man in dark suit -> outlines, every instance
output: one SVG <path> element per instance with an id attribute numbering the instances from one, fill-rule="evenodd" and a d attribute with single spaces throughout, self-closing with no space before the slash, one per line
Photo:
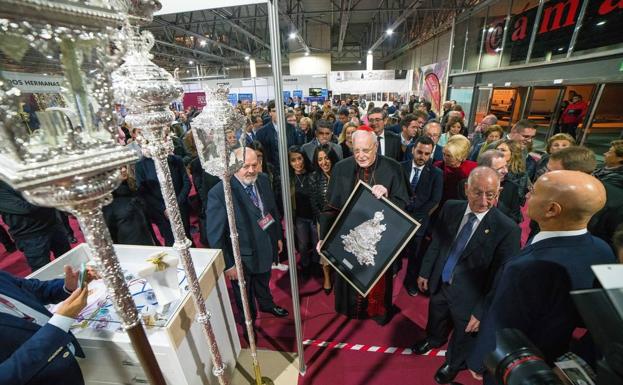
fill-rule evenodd
<path id="1" fill-rule="evenodd" d="M 87 305 L 88 287 L 78 288 L 78 272 L 65 265 L 65 279 L 58 279 L 47 281 L 41 281 L 34 279 L 20 279 L 0 270 L 0 356 L 0 384 L 11 384 L 47 385 L 49 384 L 84 385 L 84 380 L 75 356 L 84 357 L 84 353 L 75 338 L 69 330 L 80 312 Z M 44 307 L 48 304 L 62 302 L 54 316 Z M 89 270 L 87 281 L 94 277 L 94 273 Z"/>
<path id="2" fill-rule="evenodd" d="M 432 155 L 432 163 L 439 160 L 443 160 L 443 146 L 438 145 L 438 142 L 441 136 L 442 132 L 442 127 L 439 122 L 433 120 L 426 123 L 422 128 L 422 135 L 427 136 L 433 140 L 434 144 Z M 412 160 L 412 148 L 413 147 L 409 146 L 406 151 L 404 160 Z"/>
<path id="3" fill-rule="evenodd" d="M 387 118 L 385 111 L 381 108 L 376 107 L 370 110 L 368 117 L 369 126 L 373 129 L 377 137 L 378 145 L 378 150 L 381 155 L 388 157 L 397 161 L 401 161 L 401 144 L 400 137 L 392 132 L 385 130 L 385 126 Z"/>
<path id="4" fill-rule="evenodd" d="M 269 101 L 268 108 L 271 120 L 258 131 L 255 139 L 262 143 L 265 151 L 265 157 L 264 161 L 273 165 L 277 174 L 281 175 L 279 159 L 278 136 L 283 132 L 278 127 L 279 123 L 277 122 L 278 116 L 274 101 Z M 286 123 L 285 128 L 285 132 L 287 143 L 287 148 L 295 144 L 295 127 Z"/>
<path id="5" fill-rule="evenodd" d="M 519 328 L 545 355 L 549 362 L 567 351 L 571 336 L 579 318 L 571 305 L 566 312 L 551 313 L 549 304 L 562 301 L 563 297 L 552 298 L 552 293 L 539 283 L 553 281 L 553 275 L 544 274 L 538 282 L 532 275 L 534 262 L 548 262 L 563 267 L 572 290 L 590 289 L 594 285 L 595 277 L 591 269 L 591 265 L 614 263 L 615 257 L 610 248 L 605 242 L 587 233 L 587 225 L 591 217 L 604 206 L 606 199 L 605 187 L 595 178 L 579 171 L 552 171 L 541 176 L 535 184 L 528 205 L 528 215 L 539 224 L 541 230 L 521 252 L 510 259 L 500 271 L 495 280 L 491 304 L 485 310 L 485 314 L 475 346 L 468 359 L 468 366 L 475 376 L 484 372 L 483 358 L 495 348 L 495 334 L 497 330 L 509 327 Z M 532 290 L 524 292 L 515 288 L 527 286 L 540 290 L 540 296 Z M 492 383 L 490 378 L 485 383 Z"/>
<path id="6" fill-rule="evenodd" d="M 419 246 L 427 230 L 431 213 L 435 210 L 441 199 L 443 184 L 443 175 L 440 169 L 432 166 L 430 160 L 434 143 L 429 137 L 421 136 L 416 139 L 412 152 L 412 160 L 401 163 L 409 187 L 410 199 L 405 209 L 413 218 L 421 224 L 415 236 L 407 248 L 408 258 L 407 272 L 405 278 L 404 284 L 410 296 L 416 296 L 418 291 L 416 280 L 422 262 L 417 258 Z"/>
<path id="7" fill-rule="evenodd" d="M 466 185 L 468 202 L 449 200 L 443 207 L 435 223 L 433 230 L 433 240 L 425 255 L 418 279 L 418 287 L 423 291 L 429 290 L 431 294 L 427 327 L 427 338 L 417 343 L 414 348 L 415 353 L 423 354 L 431 349 L 444 344 L 452 327 L 453 331 L 449 344 L 445 363 L 436 371 L 435 380 L 439 383 L 450 383 L 465 366 L 465 360 L 471 349 L 482 315 L 483 304 L 499 266 L 506 260 L 519 251 L 520 243 L 520 228 L 493 205 L 499 193 L 500 184 L 497 172 L 487 167 L 477 167 L 471 172 Z"/>
<path id="8" fill-rule="evenodd" d="M 25 200 L 21 194 L 4 182 L 0 180 L 0 212 L 4 222 L 9 226 L 8 230 L 18 249 L 22 251 L 33 272 L 50 262 L 50 251 L 57 258 L 69 251 L 71 247 L 60 219 L 59 212 L 55 209 L 36 206 Z"/>
<path id="9" fill-rule="evenodd" d="M 240 148 L 235 151 L 237 159 L 242 160 L 244 154 L 244 166 L 230 179 L 235 211 L 236 226 L 239 237 L 240 252 L 245 274 L 246 285 L 252 316 L 256 316 L 255 300 L 257 300 L 260 311 L 271 313 L 278 317 L 288 316 L 288 311 L 275 304 L 269 288 L 272 262 L 283 247 L 281 222 L 267 175 L 260 173 L 256 152 L 247 148 Z M 222 249 L 226 261 L 225 274 L 232 282 L 237 304 L 242 314 L 242 306 L 237 274 L 231 244 L 222 180 L 209 191 L 206 213 L 208 218 L 206 231 L 211 247 Z"/>
<path id="10" fill-rule="evenodd" d="M 138 195 L 144 200 L 146 207 L 146 215 L 148 220 L 156 225 L 165 241 L 165 246 L 172 246 L 174 242 L 174 238 L 171 227 L 161 189 L 154 162 L 151 158 L 144 158 L 137 163 L 135 171 L 137 188 Z M 186 236 L 192 240 L 190 233 L 190 211 L 188 197 L 191 187 L 188 175 L 182 159 L 178 156 L 174 155 L 169 155 L 167 161 L 176 195 L 185 230 Z"/>
<path id="11" fill-rule="evenodd" d="M 501 182 L 501 191 L 498 199 L 497 206 L 502 212 L 517 223 L 521 223 L 523 219 L 521 212 L 521 205 L 522 199 L 519 185 L 513 181 L 505 178 L 508 172 L 507 162 L 502 152 L 498 150 L 487 150 L 478 157 L 478 165 L 489 167 L 498 172 Z"/>
<path id="12" fill-rule="evenodd" d="M 537 161 L 529 154 L 532 149 L 533 141 L 537 131 L 535 123 L 527 119 L 523 119 L 514 124 L 509 134 L 508 135 L 509 139 L 516 141 L 521 145 L 526 163 L 526 173 L 532 182 L 534 181 L 537 167 Z"/>

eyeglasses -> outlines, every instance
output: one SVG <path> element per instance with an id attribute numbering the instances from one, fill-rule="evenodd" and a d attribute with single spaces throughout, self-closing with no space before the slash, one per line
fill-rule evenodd
<path id="1" fill-rule="evenodd" d="M 382 118 L 373 118 L 375 119 L 370 118 L 367 120 L 371 123 L 374 123 L 381 122 L 385 119 Z"/>
<path id="2" fill-rule="evenodd" d="M 497 198 L 499 194 L 496 192 L 492 192 L 474 191 L 470 191 L 469 193 L 479 198 L 485 197 L 486 199 L 490 201 L 495 199 Z"/>

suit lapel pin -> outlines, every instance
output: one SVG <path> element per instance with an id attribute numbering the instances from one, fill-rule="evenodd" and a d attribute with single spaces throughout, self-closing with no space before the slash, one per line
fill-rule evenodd
<path id="1" fill-rule="evenodd" d="M 491 231 L 489 229 L 485 229 L 484 233 L 487 234 Z"/>

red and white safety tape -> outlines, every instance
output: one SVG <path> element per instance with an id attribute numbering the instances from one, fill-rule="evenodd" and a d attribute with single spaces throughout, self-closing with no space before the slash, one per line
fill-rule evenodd
<path id="1" fill-rule="evenodd" d="M 403 355 L 409 355 L 416 354 L 409 348 L 391 347 L 387 347 L 371 345 L 332 342 L 334 341 L 315 340 L 308 339 L 303 341 L 304 345 L 312 346 L 330 349 L 353 350 L 351 351 L 369 352 L 390 354 Z M 433 349 L 422 355 L 429 356 L 444 357 L 446 354 L 446 350 L 437 349 Z"/>

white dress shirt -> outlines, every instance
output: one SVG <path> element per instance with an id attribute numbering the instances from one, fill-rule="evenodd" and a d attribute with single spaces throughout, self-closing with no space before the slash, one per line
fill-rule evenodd
<path id="1" fill-rule="evenodd" d="M 477 229 L 479 225 L 483 219 L 487 214 L 489 210 L 486 211 L 481 213 L 474 213 L 477 219 L 476 220 L 473 226 L 472 231 L 468 240 L 466 244 L 471 240 L 471 238 Z M 459 227 L 456 234 L 455 238 L 455 240 L 458 235 L 465 224 L 467 223 L 468 219 L 468 214 L 474 212 L 470 209 L 469 204 L 468 204 L 463 216 Z"/>
<path id="2" fill-rule="evenodd" d="M 383 129 L 383 133 L 379 135 L 377 135 L 377 141 L 378 143 L 378 138 L 382 138 L 381 139 L 379 143 L 379 151 L 381 155 L 385 156 L 385 138 L 384 131 Z"/>
<path id="3" fill-rule="evenodd" d="M 535 235 L 532 240 L 530 244 L 534 244 L 538 242 L 549 238 L 560 237 L 566 237 L 582 235 L 588 232 L 586 228 L 578 230 L 562 231 L 542 231 Z"/>
<path id="4" fill-rule="evenodd" d="M 415 174 L 415 168 L 419 169 L 419 173 L 418 182 L 419 184 L 419 178 L 421 178 L 424 165 L 420 166 L 417 166 L 413 161 L 412 164 L 411 171 L 409 179 L 409 184 L 412 181 Z"/>

